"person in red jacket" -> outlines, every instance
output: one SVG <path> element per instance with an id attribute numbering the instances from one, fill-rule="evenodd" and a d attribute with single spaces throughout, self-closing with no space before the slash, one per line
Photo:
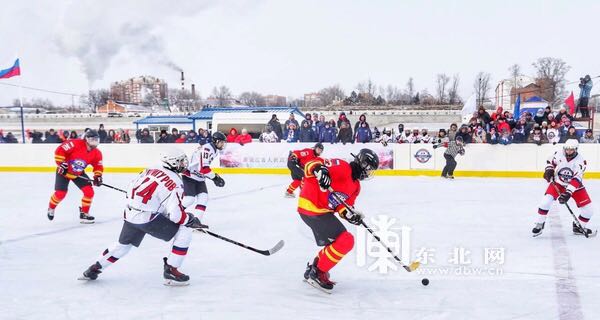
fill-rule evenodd
<path id="1" fill-rule="evenodd" d="M 242 133 L 235 138 L 235 142 L 240 144 L 241 145 L 247 144 L 252 142 L 252 138 L 250 134 L 249 136 L 247 129 L 243 127 L 242 132 Z"/>
<path id="2" fill-rule="evenodd" d="M 238 133 L 237 129 L 233 128 L 231 128 L 229 133 L 226 138 L 228 143 L 235 143 L 235 141 L 238 135 Z"/>
<path id="3" fill-rule="evenodd" d="M 84 139 L 74 139 L 68 140 L 59 145 L 55 152 L 55 160 L 57 167 L 55 181 L 55 190 L 49 201 L 49 207 L 47 211 L 47 218 L 53 221 L 56 207 L 65 197 L 67 193 L 69 183 L 72 181 L 83 193 L 80 210 L 80 223 L 94 223 L 94 217 L 89 214 L 90 207 L 94 196 L 94 191 L 92 187 L 92 183 L 96 186 L 100 186 L 102 183 L 103 166 L 102 161 L 102 153 L 97 147 L 99 143 L 99 136 L 96 130 L 90 130 L 85 133 Z M 93 180 L 88 177 L 85 170 L 88 165 L 93 166 Z"/>
<path id="4" fill-rule="evenodd" d="M 337 212 L 340 217 L 355 225 L 360 225 L 364 216 L 361 212 L 352 208 L 361 189 L 360 181 L 370 178 L 379 165 L 378 155 L 369 149 L 361 149 L 352 162 L 349 163 L 341 159 L 333 159 L 325 160 L 318 158 L 308 163 L 305 167 L 304 185 L 301 190 L 298 205 L 298 211 L 302 220 L 312 229 L 317 245 L 325 247 L 318 252 L 312 264 L 308 264 L 303 277 L 309 284 L 326 292 L 332 290 L 335 283 L 329 279 L 329 271 L 354 247 L 354 239 L 341 222 L 333 213 Z M 351 210 L 338 200 L 344 200 Z M 330 190 L 335 193 L 337 197 L 331 195 Z"/>
<path id="5" fill-rule="evenodd" d="M 311 161 L 317 158 L 323 153 L 324 147 L 322 143 L 318 143 L 312 148 L 307 148 L 299 150 L 290 151 L 287 164 L 290 170 L 291 176 L 293 180 L 287 188 L 285 193 L 285 197 L 290 198 L 294 198 L 294 192 L 301 184 L 302 180 L 304 176 L 304 169 L 306 164 Z"/>

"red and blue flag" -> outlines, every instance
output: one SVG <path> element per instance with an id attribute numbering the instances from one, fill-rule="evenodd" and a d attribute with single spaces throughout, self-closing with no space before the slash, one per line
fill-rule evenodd
<path id="1" fill-rule="evenodd" d="M 11 67 L 7 69 L 0 70 L 0 79 L 9 78 L 20 75 L 20 70 L 19 59 L 16 59 L 14 65 Z"/>

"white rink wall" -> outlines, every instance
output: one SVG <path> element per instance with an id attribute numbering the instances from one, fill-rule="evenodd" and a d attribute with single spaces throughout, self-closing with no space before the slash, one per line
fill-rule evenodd
<path id="1" fill-rule="evenodd" d="M 508 146 L 481 144 L 470 144 L 466 146 L 466 155 L 457 157 L 458 165 L 456 174 L 466 176 L 533 177 L 539 177 L 545 166 L 547 158 L 555 151 L 561 151 L 561 145 L 547 145 L 517 144 Z M 387 167 L 393 166 L 393 170 L 385 169 L 378 173 L 386 175 L 435 175 L 443 168 L 445 161 L 443 154 L 445 148 L 433 149 L 433 145 L 417 144 L 390 144 L 384 147 L 380 144 L 325 144 L 324 158 L 339 157 L 349 158 L 351 152 L 356 152 L 362 147 L 372 148 L 379 154 L 382 161 L 386 158 Z M 287 173 L 285 160 L 290 150 L 312 147 L 313 143 L 277 144 L 252 143 L 244 146 L 229 143 L 223 156 L 237 163 L 234 168 L 227 168 L 226 173 Z M 106 144 L 99 147 L 103 154 L 107 172 L 132 172 L 151 165 L 156 165 L 159 154 L 166 147 L 178 147 L 190 154 L 197 148 L 197 144 Z M 53 155 L 57 144 L 1 144 L 0 149 L 0 170 L 5 172 L 18 171 L 22 172 L 51 171 L 55 167 Z M 578 150 L 588 162 L 586 178 L 600 178 L 600 144 L 582 144 Z M 219 167 L 219 157 L 213 161 L 212 167 Z"/>

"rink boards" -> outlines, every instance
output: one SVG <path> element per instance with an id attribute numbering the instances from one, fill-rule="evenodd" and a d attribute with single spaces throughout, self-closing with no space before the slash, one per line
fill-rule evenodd
<path id="1" fill-rule="evenodd" d="M 561 151 L 562 145 L 545 145 L 519 144 L 506 146 L 482 144 L 471 144 L 466 146 L 466 155 L 457 157 L 457 176 L 482 177 L 540 177 L 546 164 L 546 160 L 556 151 Z M 438 176 L 445 163 L 443 153 L 445 148 L 434 149 L 430 144 L 390 144 L 386 146 L 373 144 L 325 144 L 324 157 L 351 159 L 350 153 L 355 153 L 362 148 L 370 148 L 377 152 L 380 158 L 380 168 L 377 175 L 420 176 Z M 228 144 L 224 151 L 213 162 L 211 166 L 215 168 L 217 172 L 231 174 L 289 174 L 286 162 L 289 151 L 312 147 L 313 143 L 278 144 L 252 143 L 246 145 Z M 127 145 L 115 144 L 100 145 L 104 160 L 105 171 L 112 173 L 135 173 L 149 166 L 156 165 L 161 150 L 174 146 L 182 149 L 189 155 L 199 147 L 195 144 L 131 144 Z M 53 156 L 56 144 L 5 144 L 0 147 L 3 155 L 0 159 L 0 172 L 51 172 L 56 169 Z M 579 150 L 587 161 L 586 178 L 600 178 L 600 144 L 581 144 Z"/>

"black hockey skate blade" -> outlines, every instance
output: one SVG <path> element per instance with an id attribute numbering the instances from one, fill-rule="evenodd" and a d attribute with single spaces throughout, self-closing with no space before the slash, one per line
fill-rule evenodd
<path id="1" fill-rule="evenodd" d="M 189 285 L 189 281 L 184 282 L 180 282 L 168 279 L 166 279 L 163 284 L 166 286 L 177 287 L 187 286 Z"/>
<path id="2" fill-rule="evenodd" d="M 591 238 L 596 236 L 598 231 L 596 230 L 595 230 L 587 236 L 589 237 L 587 238 Z M 574 235 L 577 235 L 585 237 L 586 236 L 582 234 L 584 233 L 577 233 L 573 232 Z"/>
<path id="3" fill-rule="evenodd" d="M 317 289 L 322 292 L 329 294 L 332 294 L 332 290 L 328 290 L 324 288 L 323 288 L 317 283 L 313 280 L 309 278 L 310 279 L 303 279 L 303 283 L 304 282 Z"/>

